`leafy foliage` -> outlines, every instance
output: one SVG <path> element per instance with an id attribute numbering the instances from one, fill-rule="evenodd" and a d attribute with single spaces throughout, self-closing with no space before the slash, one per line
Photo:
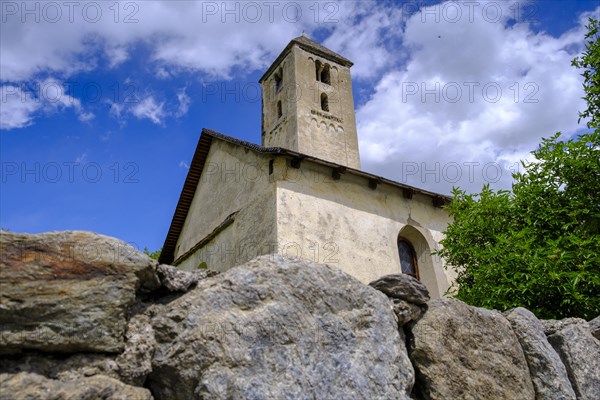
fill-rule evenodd
<path id="1" fill-rule="evenodd" d="M 560 133 L 543 140 L 538 149 L 532 152 L 537 161 L 523 164 L 524 172 L 513 174 L 515 181 L 511 191 L 494 191 L 486 185 L 478 195 L 471 195 L 459 189 L 453 189 L 454 199 L 447 208 L 454 221 L 448 227 L 441 243 L 444 247 L 438 252 L 458 275 L 452 290 L 456 297 L 470 304 L 503 310 L 519 306 L 526 307 L 542 318 L 561 318 L 572 316 L 590 319 L 600 314 L 600 87 L 598 68 L 600 64 L 600 41 L 598 37 L 598 21 L 590 20 L 587 38 L 594 38 L 586 46 L 586 51 L 580 59 L 575 59 L 573 65 L 587 69 L 583 74 L 588 109 L 580 114 L 580 118 L 591 118 L 588 127 L 594 130 L 567 141 L 560 141 Z"/>
<path id="2" fill-rule="evenodd" d="M 159 259 L 162 249 L 162 248 L 151 252 L 147 247 L 144 247 L 143 252 L 143 253 L 147 255 L 151 258 L 157 260 Z"/>
<path id="3" fill-rule="evenodd" d="M 599 33 L 600 25 L 598 20 L 590 18 L 588 25 L 586 25 L 587 30 L 586 39 L 591 39 L 586 43 L 586 48 L 581 57 L 577 57 L 572 61 L 572 65 L 578 68 L 585 69 L 582 75 L 584 78 L 584 89 L 586 93 L 585 99 L 589 107 L 585 111 L 580 113 L 580 120 L 583 118 L 590 118 L 588 125 L 589 128 L 597 128 L 600 121 L 600 42 Z"/>

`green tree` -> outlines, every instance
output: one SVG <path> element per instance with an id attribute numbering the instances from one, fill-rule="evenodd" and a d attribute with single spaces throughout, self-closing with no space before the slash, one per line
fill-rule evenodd
<path id="1" fill-rule="evenodd" d="M 587 109 L 579 114 L 579 121 L 583 118 L 590 118 L 588 124 L 588 128 L 597 128 L 600 121 L 600 58 L 599 21 L 594 19 L 590 18 L 587 27 L 587 33 L 585 38 L 590 40 L 586 43 L 586 48 L 581 57 L 577 57 L 572 61 L 572 65 L 585 71 L 581 74 L 584 78 L 584 89 L 586 94 L 584 97 L 588 105 Z"/>
<path id="2" fill-rule="evenodd" d="M 144 247 L 143 252 L 143 253 L 147 255 L 151 258 L 157 260 L 159 259 L 162 249 L 162 248 L 151 252 L 147 247 Z"/>
<path id="3" fill-rule="evenodd" d="M 581 57 L 574 60 L 572 65 L 586 69 L 583 73 L 585 97 L 588 107 L 579 118 L 589 118 L 588 126 L 591 130 L 575 139 L 560 141 L 560 133 L 545 139 L 533 153 L 536 161 L 522 164 L 524 172 L 513 174 L 514 182 L 511 191 L 494 191 L 486 185 L 480 194 L 472 195 L 455 188 L 453 192 L 454 198 L 447 208 L 454 221 L 446 229 L 442 250 L 438 252 L 457 273 L 455 285 L 451 288 L 456 297 L 472 305 L 503 310 L 519 306 L 526 307 L 542 318 L 560 318 L 572 316 L 590 319 L 600 314 L 600 80 L 600 42 L 598 36 L 598 22 L 591 19 L 588 27 L 586 50 Z"/>

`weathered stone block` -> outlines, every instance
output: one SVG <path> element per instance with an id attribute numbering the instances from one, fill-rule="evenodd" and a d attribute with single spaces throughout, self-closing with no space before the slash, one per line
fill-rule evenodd
<path id="1" fill-rule="evenodd" d="M 423 399 L 495 399 L 534 399 L 535 395 L 528 368 L 520 345 L 508 321 L 498 312 L 470 306 L 458 300 L 445 298 L 430 302 L 428 311 L 411 329 L 411 338 L 409 342 L 409 355 L 415 368 L 416 375 L 415 390 Z"/>
<path id="2" fill-rule="evenodd" d="M 157 289 L 160 283 L 155 272 L 156 262 L 122 241 L 93 233 L 75 231 L 53 232 L 36 235 L 18 234 L 2 231 L 0 237 L 0 354 L 17 353 L 25 349 L 52 352 L 74 352 L 87 351 L 120 352 L 123 348 L 127 309 L 134 302 L 137 292 Z"/>
<path id="3" fill-rule="evenodd" d="M 592 336 L 586 323 L 585 325 L 581 324 L 572 324 L 549 336 L 548 340 L 556 350 L 563 362 L 567 370 L 568 375 L 578 399 L 585 400 L 596 400 L 600 398 L 600 342 Z"/>
<path id="4" fill-rule="evenodd" d="M 338 269 L 305 261 L 296 261 L 270 256 L 263 256 L 219 275 L 199 282 L 196 288 L 158 310 L 151 319 L 158 345 L 153 360 L 153 370 L 148 379 L 149 386 L 157 398 L 170 399 L 209 398 L 214 399 L 248 398 L 273 399 L 407 399 L 415 376 L 387 299 L 383 294 L 363 284 Z"/>
<path id="5" fill-rule="evenodd" d="M 566 369 L 557 353 L 548 341 L 544 333 L 540 322 L 534 314 L 524 308 L 517 308 L 505 313 L 515 332 L 523 350 L 529 368 L 530 374 L 536 393 L 536 399 L 560 400 L 575 399 L 575 395 L 568 377 Z"/>

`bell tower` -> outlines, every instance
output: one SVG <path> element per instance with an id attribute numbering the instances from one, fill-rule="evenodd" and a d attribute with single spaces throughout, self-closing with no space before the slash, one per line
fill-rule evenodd
<path id="1" fill-rule="evenodd" d="M 262 145 L 266 147 L 282 147 L 344 166 L 360 169 L 360 164 L 350 71 L 352 62 L 303 35 L 292 40 L 258 82 L 262 85 Z"/>

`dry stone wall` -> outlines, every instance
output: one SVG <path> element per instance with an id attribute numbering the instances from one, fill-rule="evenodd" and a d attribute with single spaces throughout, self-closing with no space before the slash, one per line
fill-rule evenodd
<path id="1" fill-rule="evenodd" d="M 205 271 L 185 272 L 157 263 L 121 241 L 89 232 L 57 232 L 35 235 L 0 232 L 0 399 L 435 399 L 600 399 L 600 364 L 599 320 L 539 321 L 531 312 L 520 308 L 503 313 L 469 306 L 457 300 L 444 298 L 431 301 L 422 283 L 406 275 L 390 275 L 366 285 L 331 266 L 265 255 L 219 275 Z"/>

